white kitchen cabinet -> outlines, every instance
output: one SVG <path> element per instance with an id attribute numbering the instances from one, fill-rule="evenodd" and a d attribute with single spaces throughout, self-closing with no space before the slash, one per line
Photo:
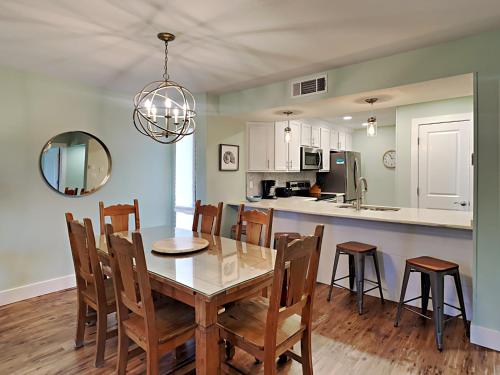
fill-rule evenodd
<path id="1" fill-rule="evenodd" d="M 322 150 L 323 156 L 323 163 L 321 171 L 328 172 L 330 171 L 330 146 L 331 130 L 327 128 L 320 128 L 320 145 Z"/>
<path id="2" fill-rule="evenodd" d="M 289 144 L 289 166 L 288 171 L 300 171 L 300 162 L 301 130 L 301 124 L 295 121 L 291 121 L 290 126 L 292 130 L 292 136 L 291 141 Z"/>
<path id="3" fill-rule="evenodd" d="M 339 134 L 338 130 L 334 129 L 331 129 L 330 132 L 330 146 L 331 150 L 333 150 L 337 151 L 339 148 Z"/>
<path id="4" fill-rule="evenodd" d="M 346 151 L 353 151 L 352 146 L 352 134 L 350 133 L 346 133 L 346 139 L 345 143 L 346 147 Z"/>
<path id="5" fill-rule="evenodd" d="M 248 171 L 272 171 L 274 167 L 274 157 L 275 153 L 274 148 L 275 148 L 274 139 L 275 130 L 274 123 L 270 122 L 253 122 L 251 123 L 247 123 L 247 148 L 248 152 L 247 156 L 248 164 Z"/>
<path id="6" fill-rule="evenodd" d="M 301 131 L 301 135 L 300 144 L 303 146 L 311 146 L 311 125 L 303 123 L 301 124 L 300 125 Z"/>
<path id="7" fill-rule="evenodd" d="M 284 131 L 288 124 L 287 120 L 280 122 L 276 122 L 274 129 L 274 137 L 275 141 L 274 150 L 275 154 L 274 161 L 274 170 L 279 171 L 300 171 L 300 152 L 301 128 L 300 123 L 294 121 L 290 121 L 291 135 L 291 139 L 288 144 L 285 140 Z"/>
<path id="8" fill-rule="evenodd" d="M 338 150 L 341 151 L 345 151 L 346 149 L 346 133 L 342 131 L 339 131 L 338 139 Z"/>
<path id="9" fill-rule="evenodd" d="M 311 131 L 311 146 L 314 147 L 321 147 L 320 131 L 320 127 L 316 126 L 312 126 Z"/>

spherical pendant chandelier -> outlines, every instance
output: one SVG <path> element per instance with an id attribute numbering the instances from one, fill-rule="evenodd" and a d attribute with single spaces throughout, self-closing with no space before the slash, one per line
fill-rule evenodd
<path id="1" fill-rule="evenodd" d="M 163 80 L 149 83 L 134 97 L 134 103 L 133 122 L 136 129 L 142 134 L 147 136 L 160 143 L 169 144 L 177 142 L 187 135 L 193 134 L 196 126 L 195 121 L 195 99 L 189 90 L 175 82 L 169 79 L 168 68 L 168 43 L 176 39 L 173 34 L 164 32 L 158 34 L 158 38 L 165 42 L 165 59 Z"/>

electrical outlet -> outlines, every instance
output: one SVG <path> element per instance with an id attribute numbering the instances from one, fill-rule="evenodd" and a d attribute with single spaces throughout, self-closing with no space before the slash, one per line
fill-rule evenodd
<path id="1" fill-rule="evenodd" d="M 250 180 L 249 183 L 249 188 L 252 189 L 254 188 L 254 185 L 253 180 Z"/>

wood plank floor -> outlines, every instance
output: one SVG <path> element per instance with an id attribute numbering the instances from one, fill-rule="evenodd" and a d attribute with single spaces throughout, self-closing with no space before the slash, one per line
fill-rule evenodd
<path id="1" fill-rule="evenodd" d="M 500 353 L 485 349 L 468 343 L 461 322 L 457 320 L 448 323 L 445 330 L 445 350 L 441 354 L 435 348 L 432 324 L 404 310 L 400 328 L 393 328 L 395 305 L 391 301 L 382 306 L 377 298 L 365 297 L 366 313 L 361 317 L 356 314 L 355 296 L 346 291 L 337 289 L 332 303 L 326 303 L 327 285 L 318 285 L 314 311 L 313 357 L 315 374 L 500 374 Z M 76 318 L 76 294 L 74 290 L 68 290 L 5 306 L 0 308 L 0 374 L 110 374 L 114 372 L 116 349 L 116 338 L 108 341 L 105 367 L 98 369 L 93 367 L 95 334 L 91 328 L 83 348 L 75 350 L 73 340 Z M 252 373 L 262 372 L 262 365 L 256 365 L 250 356 L 238 351 L 234 360 L 243 368 Z M 130 374 L 144 374 L 144 357 L 140 356 L 130 361 L 128 369 Z M 290 362 L 278 367 L 278 374 L 301 374 L 299 363 Z M 174 355 L 168 355 L 162 359 L 162 374 L 176 361 Z M 186 345 L 185 353 L 193 352 L 193 343 Z"/>

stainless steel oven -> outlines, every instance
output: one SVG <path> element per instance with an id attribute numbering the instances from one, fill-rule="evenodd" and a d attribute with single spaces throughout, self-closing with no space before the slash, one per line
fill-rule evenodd
<path id="1" fill-rule="evenodd" d="M 310 147 L 301 147 L 301 170 L 319 170 L 322 168 L 323 158 L 322 149 L 318 148 Z"/>

